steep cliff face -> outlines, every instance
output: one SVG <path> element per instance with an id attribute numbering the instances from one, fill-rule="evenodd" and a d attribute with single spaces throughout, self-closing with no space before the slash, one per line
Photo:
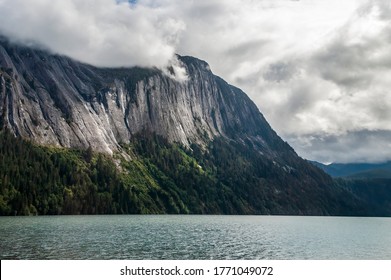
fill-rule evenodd
<path id="1" fill-rule="evenodd" d="M 0 214 L 21 213 L 93 214 L 98 213 L 196 213 L 345 215 L 368 214 L 366 204 L 349 192 L 336 186 L 330 177 L 298 156 L 272 129 L 254 104 L 241 90 L 230 85 L 212 73 L 207 63 L 192 57 L 177 57 L 189 77 L 184 81 L 175 78 L 174 68 L 168 69 L 166 74 L 157 69 L 102 69 L 79 63 L 68 58 L 25 47 L 20 47 L 0 38 L 0 139 L 4 145 L 0 150 L 1 161 L 0 176 Z M 110 157 L 98 156 L 91 151 L 115 154 L 116 162 Z M 77 151 L 57 150 L 46 146 L 55 146 L 81 149 Z M 21 137 L 14 143 L 11 134 Z M 32 140 L 33 144 L 20 139 Z"/>
<path id="2" fill-rule="evenodd" d="M 206 62 L 190 57 L 178 57 L 188 74 L 188 80 L 180 82 L 156 69 L 133 68 L 129 69 L 100 69 L 79 63 L 67 58 L 13 45 L 3 40 L 0 44 L 0 113 L 2 125 L 7 127 L 16 134 L 33 140 L 41 144 L 86 148 L 91 146 L 94 150 L 111 153 L 119 147 L 119 143 L 127 143 L 132 136 L 143 131 L 149 131 L 161 135 L 170 141 L 188 146 L 192 143 L 203 145 L 218 136 L 247 139 L 262 147 L 265 152 L 272 152 L 273 147 L 282 146 L 290 150 L 273 131 L 250 99 L 240 90 L 232 86 L 213 74 Z"/>

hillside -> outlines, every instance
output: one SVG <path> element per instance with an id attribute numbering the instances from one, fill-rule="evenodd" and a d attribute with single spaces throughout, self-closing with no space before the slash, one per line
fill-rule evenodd
<path id="1" fill-rule="evenodd" d="M 315 162 L 311 162 L 316 166 L 320 168 L 333 177 L 338 177 L 359 178 L 391 178 L 391 162 L 379 163 L 344 163 L 346 164 L 338 163 L 334 163 L 327 165 L 321 163 Z"/>
<path id="2" fill-rule="evenodd" d="M 239 89 L 230 85 L 212 73 L 207 63 L 196 58 L 177 56 L 188 75 L 187 81 L 179 81 L 173 68 L 168 68 L 169 74 L 157 69 L 130 68 L 110 69 L 97 68 L 39 50 L 18 46 L 1 39 L 0 44 L 0 96 L 1 158 L 0 181 L 1 185 L 0 206 L 1 214 L 90 214 L 113 213 L 184 213 L 239 214 L 340 215 L 373 215 L 368 203 L 334 182 L 331 177 L 298 156 L 291 147 L 275 133 L 253 102 Z"/>

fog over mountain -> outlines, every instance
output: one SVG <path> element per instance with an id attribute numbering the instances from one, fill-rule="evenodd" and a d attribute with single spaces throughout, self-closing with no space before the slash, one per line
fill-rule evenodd
<path id="1" fill-rule="evenodd" d="M 255 102 L 272 126 L 303 157 L 323 162 L 379 162 L 391 159 L 391 97 L 388 93 L 391 55 L 389 51 L 391 8 L 388 2 L 379 0 L 315 1 L 306 0 L 290 1 L 213 0 L 209 1 L 149 0 L 134 1 L 96 0 L 77 1 L 73 0 L 12 0 L 0 0 L 0 33 L 20 43 L 37 46 L 97 66 L 130 66 L 157 67 L 164 70 L 166 65 L 173 65 L 178 71 L 182 68 L 173 54 L 192 55 L 206 60 L 215 73 L 243 89 Z"/>

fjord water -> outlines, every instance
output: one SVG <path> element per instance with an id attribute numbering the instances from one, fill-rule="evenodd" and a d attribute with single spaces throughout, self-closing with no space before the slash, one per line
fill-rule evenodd
<path id="1" fill-rule="evenodd" d="M 7 259 L 289 259 L 391 259 L 391 218 L 313 217 L 259 216 L 128 216 L 53 216 L 31 217 L 0 217 L 0 259 Z"/>

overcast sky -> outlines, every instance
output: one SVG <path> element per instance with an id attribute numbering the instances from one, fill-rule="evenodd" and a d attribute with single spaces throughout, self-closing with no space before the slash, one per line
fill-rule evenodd
<path id="1" fill-rule="evenodd" d="M 142 0 L 129 2 L 122 0 L 0 0 L 0 33 L 26 44 L 38 44 L 51 50 L 97 66 L 154 66 L 161 67 L 172 62 L 173 54 L 190 55 L 206 60 L 214 72 L 232 84 L 242 88 L 258 106 L 272 126 L 283 139 L 289 142 L 302 157 L 323 162 L 375 162 L 391 160 L 391 65 L 391 4 L 381 0 L 190 0 Z"/>

